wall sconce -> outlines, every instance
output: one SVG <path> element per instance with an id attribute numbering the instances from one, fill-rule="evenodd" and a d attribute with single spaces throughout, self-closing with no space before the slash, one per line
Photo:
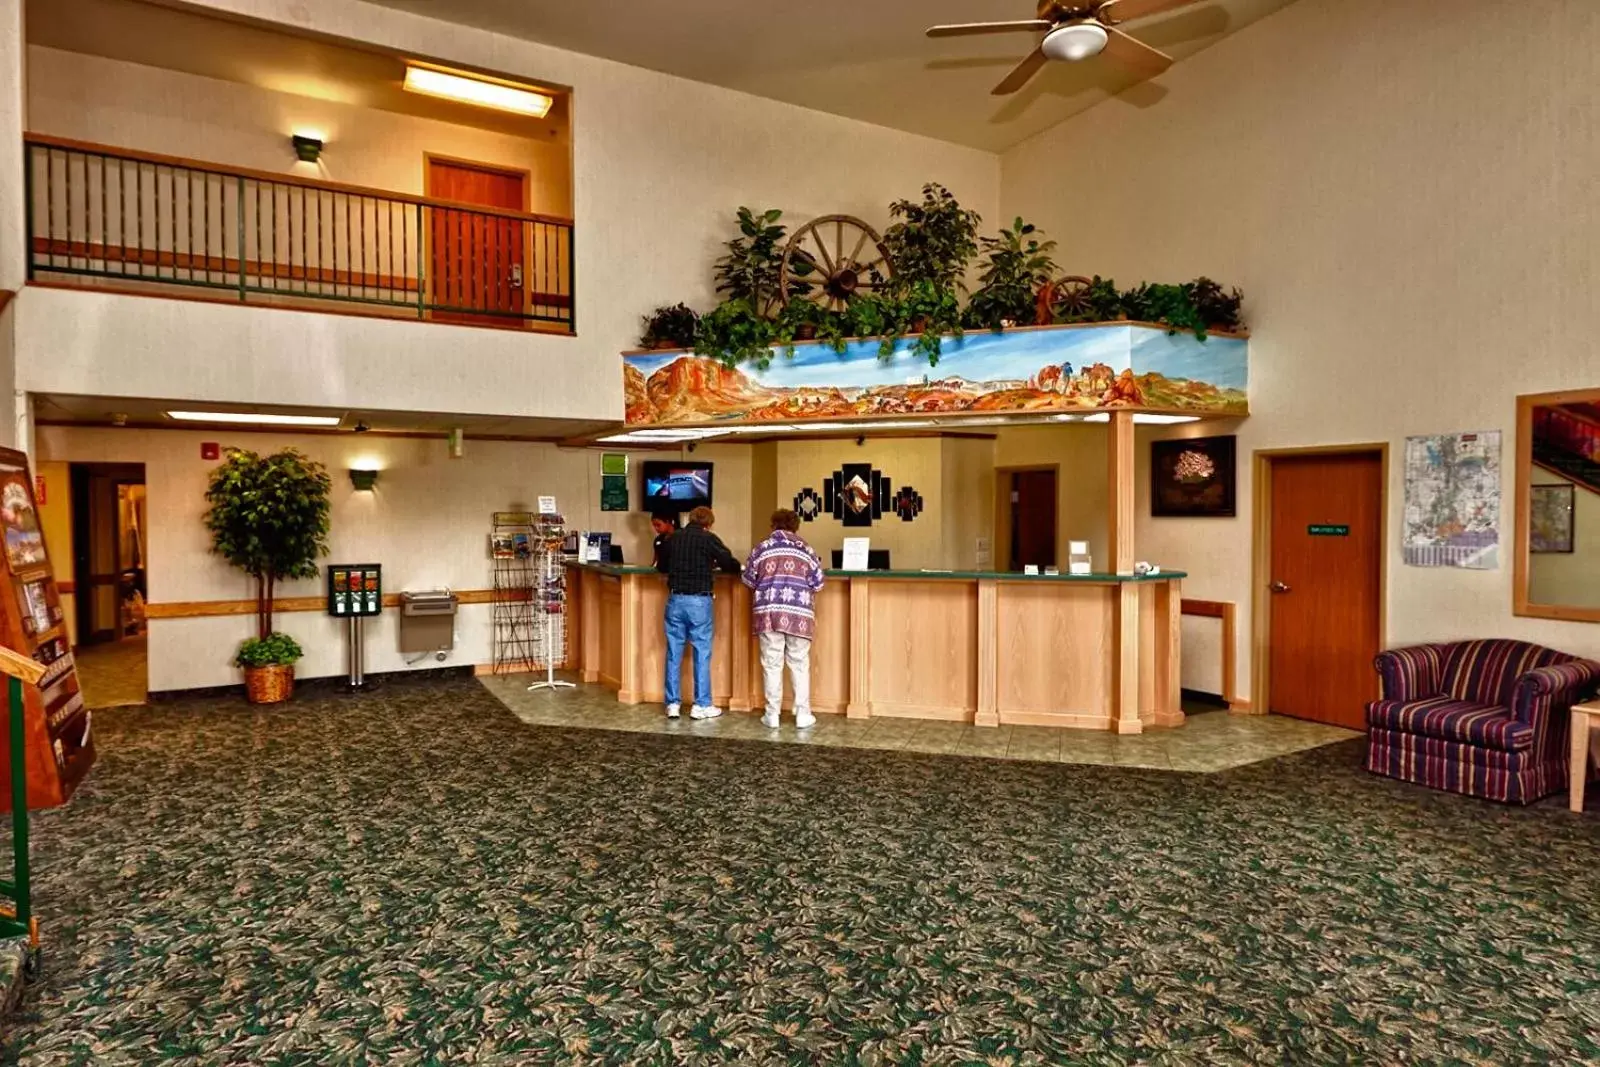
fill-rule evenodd
<path id="1" fill-rule="evenodd" d="M 348 472 L 353 488 L 358 491 L 374 491 L 379 472 L 374 469 L 363 469 L 351 468 Z"/>
<path id="2" fill-rule="evenodd" d="M 318 162 L 324 146 L 323 140 L 319 138 L 300 134 L 296 134 L 291 136 L 295 153 L 299 161 L 314 164 Z"/>

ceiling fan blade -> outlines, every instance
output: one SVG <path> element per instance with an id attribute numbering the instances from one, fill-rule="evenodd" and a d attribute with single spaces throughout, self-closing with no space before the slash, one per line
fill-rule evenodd
<path id="1" fill-rule="evenodd" d="M 1041 48 L 1036 48 L 1010 72 L 1005 79 L 992 90 L 992 95 L 1009 95 L 1021 89 L 1048 61 Z"/>
<path id="2" fill-rule="evenodd" d="M 933 26 L 926 31 L 926 35 L 933 38 L 1013 32 L 1040 32 L 1050 29 L 1054 24 L 1047 20 L 1036 19 L 1001 22 L 989 22 Z"/>
<path id="3" fill-rule="evenodd" d="M 1106 0 L 1096 12 L 1096 18 L 1109 25 L 1119 24 L 1156 15 L 1200 2 L 1200 0 Z"/>
<path id="4" fill-rule="evenodd" d="M 1107 27 L 1108 41 L 1102 53 L 1145 78 L 1152 78 L 1166 71 L 1174 61 L 1170 56 L 1113 27 Z"/>

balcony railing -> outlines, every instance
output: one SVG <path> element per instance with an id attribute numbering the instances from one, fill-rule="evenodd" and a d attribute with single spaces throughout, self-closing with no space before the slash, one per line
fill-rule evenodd
<path id="1" fill-rule="evenodd" d="M 162 291 L 207 291 L 217 299 L 305 307 L 345 304 L 370 313 L 474 325 L 533 326 L 573 333 L 573 228 L 570 220 L 222 166 L 37 135 L 27 136 L 29 278 Z"/>

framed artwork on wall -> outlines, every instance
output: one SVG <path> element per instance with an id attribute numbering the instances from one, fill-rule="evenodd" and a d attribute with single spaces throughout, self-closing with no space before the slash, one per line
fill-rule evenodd
<path id="1" fill-rule="evenodd" d="M 1530 497 L 1529 551 L 1533 553 L 1574 553 L 1574 515 L 1575 501 L 1574 486 L 1567 483 L 1535 484 L 1529 487 Z"/>
<path id="2" fill-rule="evenodd" d="M 1152 442 L 1151 485 L 1151 514 L 1156 517 L 1234 517 L 1236 513 L 1236 436 L 1225 436 L 1159 440 Z"/>

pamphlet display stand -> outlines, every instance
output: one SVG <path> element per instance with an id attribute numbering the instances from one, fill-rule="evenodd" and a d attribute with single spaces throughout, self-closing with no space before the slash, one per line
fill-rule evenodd
<path id="1" fill-rule="evenodd" d="M 565 616 L 566 610 L 566 570 L 563 548 L 565 529 L 563 516 L 552 513 L 540 514 L 534 529 L 533 546 L 537 584 L 534 590 L 535 611 L 542 615 L 542 624 L 538 630 L 531 666 L 544 668 L 545 678 L 530 685 L 528 690 L 573 688 L 575 683 L 555 679 L 556 666 L 565 666 L 567 657 Z"/>
<path id="2" fill-rule="evenodd" d="M 80 691 L 56 582 L 46 551 L 25 454 L 0 448 L 0 533 L 4 537 L 3 568 L 0 584 L 0 643 L 45 667 L 36 684 L 24 687 L 22 725 L 27 804 L 29 808 L 54 807 L 66 802 L 96 760 L 91 730 L 91 716 Z M 0 802 L 11 811 L 11 738 L 18 736 L 14 728 L 7 734 L 5 757 L 0 762 L 7 777 L 6 789 L 0 790 Z"/>
<path id="3" fill-rule="evenodd" d="M 535 651 L 536 620 L 533 593 L 536 580 L 533 545 L 535 515 L 529 512 L 495 512 L 489 540 L 493 570 L 492 591 L 492 669 L 495 674 L 523 672 L 531 669 Z"/>
<path id="4" fill-rule="evenodd" d="M 381 567 L 378 563 L 352 565 L 329 565 L 328 570 L 328 597 L 327 612 L 330 616 L 348 619 L 348 686 L 353 689 L 364 687 L 364 618 L 378 616 L 381 612 L 382 601 L 381 582 Z"/>

